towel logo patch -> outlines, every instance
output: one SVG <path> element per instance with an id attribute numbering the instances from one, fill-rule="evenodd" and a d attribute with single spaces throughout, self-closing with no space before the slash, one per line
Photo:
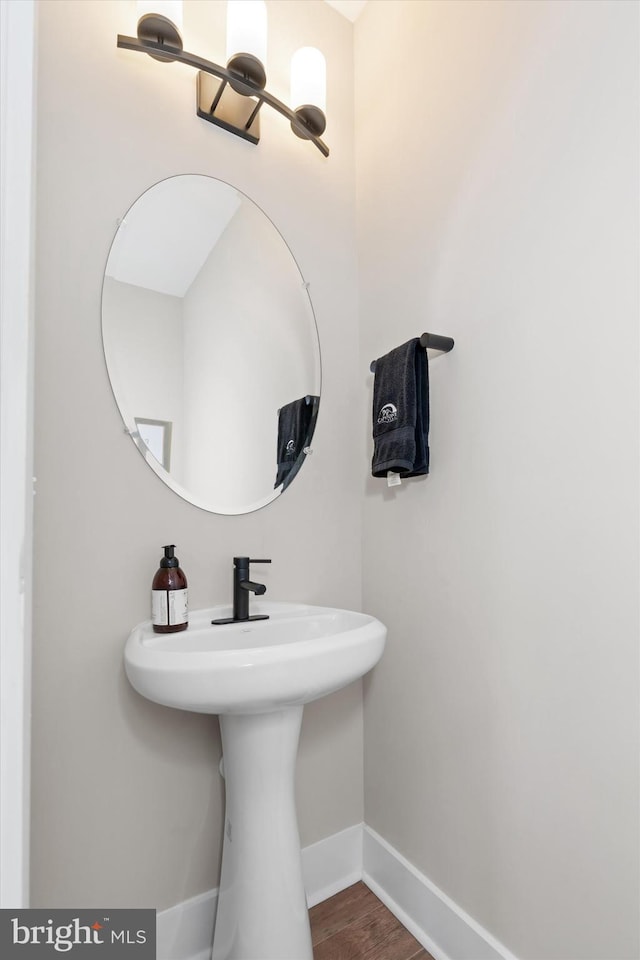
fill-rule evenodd
<path id="1" fill-rule="evenodd" d="M 294 439 L 290 439 L 292 440 L 289 440 L 286 446 L 286 451 L 291 452 L 295 450 L 295 443 Z"/>
<path id="2" fill-rule="evenodd" d="M 398 417 L 397 407 L 391 403 L 386 403 L 381 409 L 378 416 L 377 423 L 390 423 L 396 421 Z"/>

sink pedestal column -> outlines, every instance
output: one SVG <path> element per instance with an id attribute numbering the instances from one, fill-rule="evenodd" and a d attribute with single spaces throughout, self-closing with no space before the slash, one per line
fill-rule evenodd
<path id="1" fill-rule="evenodd" d="M 226 804 L 222 868 L 212 960 L 313 960 L 307 906 L 303 883 L 294 791 L 295 765 L 303 708 L 299 706 L 259 715 L 220 715 L 223 748 Z"/>

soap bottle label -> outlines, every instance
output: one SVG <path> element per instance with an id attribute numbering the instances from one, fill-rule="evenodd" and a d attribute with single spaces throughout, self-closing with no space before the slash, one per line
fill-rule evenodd
<path id="1" fill-rule="evenodd" d="M 187 589 L 180 590 L 152 590 L 152 603 L 151 618 L 152 624 L 161 626 L 182 624 L 188 622 L 188 610 Z"/>

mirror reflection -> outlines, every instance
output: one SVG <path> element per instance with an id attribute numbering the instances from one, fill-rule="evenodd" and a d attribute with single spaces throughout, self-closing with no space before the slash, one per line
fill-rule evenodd
<path id="1" fill-rule="evenodd" d="M 320 357 L 317 331 L 308 292 L 294 258 L 279 232 L 258 206 L 229 184 L 204 175 L 172 176 L 150 188 L 135 202 L 120 223 L 106 266 L 102 299 L 103 346 L 114 395 L 127 429 L 148 464 L 176 493 L 202 508 L 229 515 L 250 512 L 272 501 L 290 484 L 306 458 L 315 426 L 320 396 Z"/>

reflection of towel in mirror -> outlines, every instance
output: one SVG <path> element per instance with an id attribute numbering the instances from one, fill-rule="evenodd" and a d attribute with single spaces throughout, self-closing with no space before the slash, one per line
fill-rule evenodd
<path id="1" fill-rule="evenodd" d="M 317 398 L 312 396 L 306 396 L 286 404 L 278 412 L 277 469 L 277 473 L 274 489 L 282 483 L 285 489 L 297 471 L 292 471 L 310 440 L 309 435 Z"/>
<path id="2" fill-rule="evenodd" d="M 427 355 L 418 338 L 414 338 L 376 361 L 373 397 L 373 428 L 374 450 L 371 475 L 384 478 L 389 470 L 405 478 L 429 473 L 429 451 L 428 442 L 429 420 L 429 388 Z"/>

